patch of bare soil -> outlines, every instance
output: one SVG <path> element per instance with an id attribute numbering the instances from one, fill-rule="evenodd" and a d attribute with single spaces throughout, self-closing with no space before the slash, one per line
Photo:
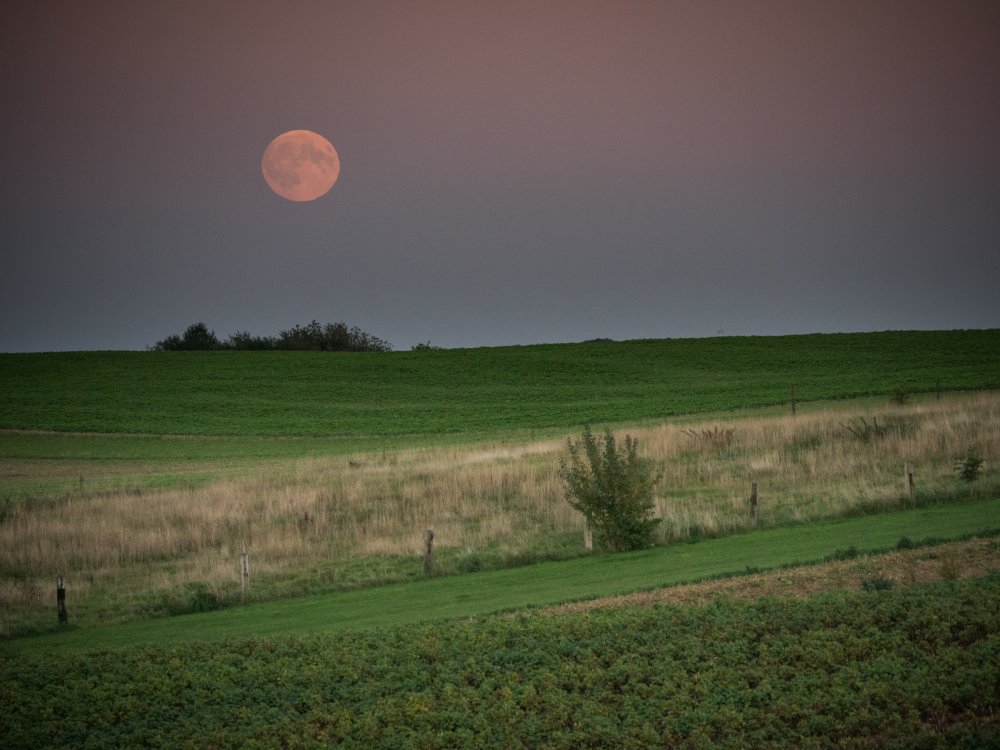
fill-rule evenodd
<path id="1" fill-rule="evenodd" d="M 865 555 L 849 560 L 792 568 L 660 589 L 613 597 L 571 603 L 544 609 L 546 613 L 556 614 L 611 607 L 639 607 L 662 603 L 689 605 L 708 603 L 718 598 L 747 599 L 762 597 L 807 597 L 814 594 L 842 590 L 859 590 L 867 586 L 911 585 L 941 580 L 978 577 L 1000 569 L 1000 540 L 975 538 L 931 547 L 901 550 L 875 555 Z"/>

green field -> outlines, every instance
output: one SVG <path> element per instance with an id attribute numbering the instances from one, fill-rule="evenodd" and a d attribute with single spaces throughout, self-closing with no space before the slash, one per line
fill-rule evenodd
<path id="1" fill-rule="evenodd" d="M 159 435 L 309 436 L 356 438 L 452 433 L 493 434 L 511 431 L 622 422 L 786 403 L 793 383 L 803 401 L 890 394 L 897 387 L 916 393 L 933 391 L 938 383 L 947 390 L 1000 388 L 1000 329 L 987 330 L 658 340 L 380 353 L 240 352 L 101 352 L 0 355 L 0 428 Z"/>
<path id="2" fill-rule="evenodd" d="M 692 607 L 627 608 L 551 616 L 538 607 L 893 548 L 902 540 L 955 539 L 1000 531 L 1000 376 L 1000 330 L 643 341 L 367 354 L 288 352 L 104 352 L 0 355 L 0 632 L 18 635 L 0 640 L 0 740 L 4 747 L 793 747 L 987 747 L 1000 745 L 1000 578 L 903 586 L 881 579 L 874 590 Z M 662 519 L 658 547 L 624 555 L 582 552 L 579 521 L 562 500 L 555 472 L 566 438 L 587 422 L 632 431 L 666 472 L 657 507 Z M 68 576 L 70 627 L 58 628 L 49 589 L 64 572 Z M 421 579 L 418 544 L 425 528 L 435 528 L 437 577 Z M 986 458 L 982 478 L 972 486 L 958 481 L 953 464 L 970 450 Z M 255 582 L 243 605 L 233 561 L 250 544 Z M 761 516 L 748 522 L 745 495 L 751 481 L 761 483 Z M 862 419 L 892 427 L 882 435 L 855 434 Z M 904 467 L 917 468 L 917 490 L 908 496 L 901 481 Z M 725 444 L 701 439 L 722 427 L 734 434 Z M 788 403 L 793 383 L 800 408 L 793 420 Z M 913 398 L 890 405 L 894 392 Z"/>

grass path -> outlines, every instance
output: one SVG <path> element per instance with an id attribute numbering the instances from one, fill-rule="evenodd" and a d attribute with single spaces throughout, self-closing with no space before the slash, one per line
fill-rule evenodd
<path id="1" fill-rule="evenodd" d="M 28 654 L 191 640 L 218 640 L 230 637 L 277 637 L 387 626 L 473 616 L 506 610 L 549 605 L 575 600 L 611 596 L 741 572 L 815 561 L 852 547 L 861 553 L 893 548 L 904 535 L 915 542 L 931 538 L 943 540 L 1000 528 L 1000 498 L 765 530 L 690 544 L 673 545 L 622 555 L 603 555 L 492 572 L 446 577 L 419 582 L 259 604 L 213 612 L 93 628 L 78 628 L 44 635 L 7 640 L 0 645 L 0 652 Z M 72 592 L 68 592 L 68 603 L 72 611 Z"/>

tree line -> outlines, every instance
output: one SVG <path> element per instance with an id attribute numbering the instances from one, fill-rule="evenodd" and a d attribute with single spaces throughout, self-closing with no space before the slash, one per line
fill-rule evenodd
<path id="1" fill-rule="evenodd" d="M 152 345 L 150 349 L 156 351 L 231 350 L 276 350 L 378 352 L 392 351 L 391 344 L 354 326 L 348 327 L 344 322 L 321 324 L 315 320 L 305 325 L 297 325 L 281 332 L 276 336 L 255 336 L 246 331 L 238 331 L 222 341 L 202 322 L 193 323 L 180 335 L 170 335 Z"/>

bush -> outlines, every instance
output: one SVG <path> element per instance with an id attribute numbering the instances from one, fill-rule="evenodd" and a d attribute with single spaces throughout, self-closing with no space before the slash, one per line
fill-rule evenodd
<path id="1" fill-rule="evenodd" d="M 188 327 L 183 336 L 171 335 L 155 343 L 150 349 L 167 351 L 186 350 L 287 350 L 376 352 L 391 351 L 392 347 L 387 341 L 367 333 L 356 326 L 349 327 L 341 322 L 323 325 L 314 320 L 305 325 L 297 325 L 290 329 L 282 331 L 277 337 L 255 336 L 246 331 L 237 331 L 224 342 L 220 341 L 204 323 L 196 323 Z"/>
<path id="2" fill-rule="evenodd" d="M 619 446 L 612 432 L 606 431 L 602 442 L 598 440 L 587 425 L 579 441 L 568 440 L 568 455 L 561 460 L 560 476 L 565 486 L 566 497 L 571 506 L 582 513 L 590 526 L 611 552 L 649 547 L 656 525 L 661 521 L 652 517 L 654 505 L 653 490 L 662 475 L 654 474 L 649 461 L 638 457 L 636 440 L 626 435 L 623 445 Z"/>
<path id="3" fill-rule="evenodd" d="M 238 331 L 231 334 L 227 343 L 227 348 L 244 351 L 263 351 L 275 349 L 275 338 L 266 336 L 260 337 L 251 335 L 248 331 Z"/>
<path id="4" fill-rule="evenodd" d="M 984 460 L 974 451 L 969 451 L 964 459 L 957 461 L 955 465 L 955 470 L 961 479 L 970 485 L 979 479 Z"/>
<path id="5" fill-rule="evenodd" d="M 158 350 L 176 351 L 215 350 L 224 347 L 213 331 L 210 331 L 205 323 L 199 322 L 191 325 L 184 332 L 183 336 L 171 335 L 153 345 L 153 349 Z"/>
<path id="6" fill-rule="evenodd" d="M 278 349 L 321 351 L 391 351 L 391 345 L 387 342 L 363 331 L 356 326 L 349 328 L 342 322 L 323 325 L 314 320 L 304 326 L 299 325 L 280 333 L 274 347 Z"/>

